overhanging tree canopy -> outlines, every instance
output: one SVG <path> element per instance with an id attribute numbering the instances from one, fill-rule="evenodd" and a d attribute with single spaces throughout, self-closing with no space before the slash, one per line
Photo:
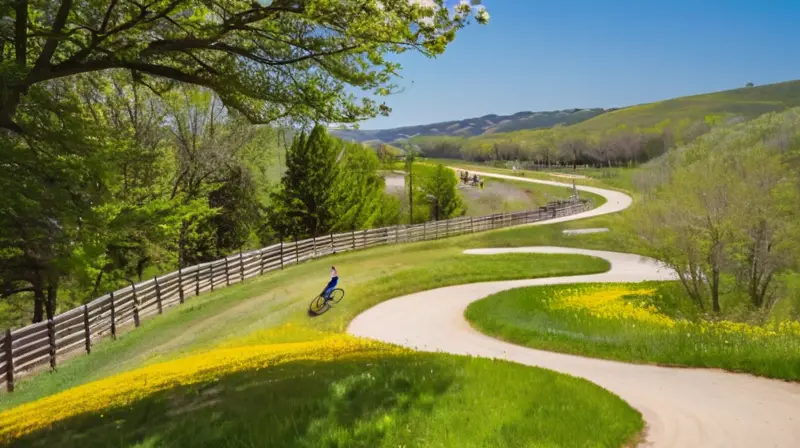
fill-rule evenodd
<path id="1" fill-rule="evenodd" d="M 116 69 L 131 70 L 139 81 L 161 91 L 177 81 L 212 88 L 228 106 L 238 110 L 254 122 L 263 123 L 286 117 L 334 122 L 352 122 L 389 110 L 368 99 L 358 99 L 344 89 L 347 84 L 380 96 L 392 92 L 392 79 L 400 67 L 385 58 L 386 54 L 415 50 L 429 56 L 439 55 L 454 38 L 456 31 L 466 25 L 472 8 L 465 1 L 450 11 L 442 0 L 279 0 L 260 2 L 246 0 L 11 0 L 0 5 L 0 128 L 24 134 L 26 125 L 15 116 L 28 90 L 41 83 L 78 74 Z M 474 17 L 483 24 L 489 19 L 483 10 Z"/>

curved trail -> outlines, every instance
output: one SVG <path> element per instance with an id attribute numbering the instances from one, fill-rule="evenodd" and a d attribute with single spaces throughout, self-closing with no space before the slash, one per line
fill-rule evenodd
<path id="1" fill-rule="evenodd" d="M 488 254 L 520 252 L 582 254 L 605 258 L 611 262 L 611 270 L 603 274 L 526 280 L 489 282 L 446 287 L 400 297 L 382 303 L 357 316 L 350 324 L 347 332 L 425 351 L 470 355 L 503 359 L 546 368 L 587 379 L 620 396 L 642 413 L 647 424 L 646 446 L 683 448 L 696 447 L 800 447 L 800 384 L 772 380 L 708 369 L 688 369 L 629 364 L 531 349 L 504 342 L 482 334 L 471 327 L 464 317 L 464 310 L 470 303 L 500 291 L 526 286 L 589 282 L 631 282 L 673 279 L 673 274 L 654 260 L 623 253 L 551 247 L 529 247 L 505 249 L 478 249 L 465 251 L 472 254 Z M 608 202 L 599 208 L 583 213 L 539 223 L 543 224 L 583 218 L 622 210 L 631 204 L 631 198 L 623 193 L 578 185 L 579 190 L 589 191 L 606 197 Z M 481 176 L 496 177 L 561 186 L 566 184 L 478 172 Z"/>

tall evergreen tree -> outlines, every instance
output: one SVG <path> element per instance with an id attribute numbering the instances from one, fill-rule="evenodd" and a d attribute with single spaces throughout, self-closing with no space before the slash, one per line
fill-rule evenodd
<path id="1" fill-rule="evenodd" d="M 337 139 L 330 136 L 322 125 L 316 125 L 307 137 L 303 132 L 294 139 L 292 146 L 286 155 L 286 170 L 282 179 L 282 187 L 274 196 L 275 211 L 273 221 L 276 228 L 282 235 L 298 237 L 309 235 L 320 235 L 328 232 L 334 225 L 333 195 L 338 173 L 337 157 L 342 148 Z"/>

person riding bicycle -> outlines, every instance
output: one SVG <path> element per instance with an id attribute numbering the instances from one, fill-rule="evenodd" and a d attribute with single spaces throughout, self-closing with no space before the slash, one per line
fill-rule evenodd
<path id="1" fill-rule="evenodd" d="M 335 266 L 331 266 L 331 279 L 323 291 L 321 295 L 325 298 L 326 301 L 330 300 L 330 296 L 338 283 L 338 274 Z"/>

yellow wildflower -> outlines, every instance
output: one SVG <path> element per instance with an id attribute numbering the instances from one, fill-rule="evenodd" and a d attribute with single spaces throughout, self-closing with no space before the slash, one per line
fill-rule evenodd
<path id="1" fill-rule="evenodd" d="M 610 320 L 627 320 L 655 325 L 667 329 L 672 329 L 689 337 L 693 335 L 705 335 L 711 333 L 719 335 L 735 335 L 752 339 L 777 337 L 781 336 L 800 337 L 800 321 L 787 321 L 761 326 L 723 320 L 715 322 L 707 321 L 697 323 L 685 320 L 675 320 L 659 312 L 657 308 L 650 304 L 638 304 L 624 298 L 631 295 L 650 296 L 656 292 L 652 289 L 637 289 L 635 285 L 609 285 L 607 286 L 594 286 L 565 290 L 555 296 L 548 304 L 551 309 L 581 310 L 596 318 Z"/>
<path id="2" fill-rule="evenodd" d="M 319 361 L 371 359 L 382 356 L 390 356 L 408 353 L 409 350 L 372 341 L 340 335 L 316 341 L 218 349 L 201 354 L 149 366 L 76 387 L 0 413 L 0 442 L 6 442 L 44 428 L 55 422 L 81 414 L 97 412 L 108 408 L 124 406 L 157 392 L 175 387 L 200 383 L 218 378 L 223 375 L 241 371 L 252 370 L 300 360 L 315 360 Z"/>
<path id="3" fill-rule="evenodd" d="M 589 290 L 575 291 L 569 290 L 559 295 L 549 304 L 552 309 L 579 309 L 588 312 L 591 316 L 603 319 L 616 320 L 633 320 L 638 322 L 649 323 L 666 327 L 673 327 L 675 322 L 667 316 L 660 314 L 656 308 L 651 305 L 638 305 L 624 299 L 625 296 L 635 295 L 652 295 L 655 291 L 651 289 L 635 289 L 631 287 L 619 286 L 614 286 Z"/>

